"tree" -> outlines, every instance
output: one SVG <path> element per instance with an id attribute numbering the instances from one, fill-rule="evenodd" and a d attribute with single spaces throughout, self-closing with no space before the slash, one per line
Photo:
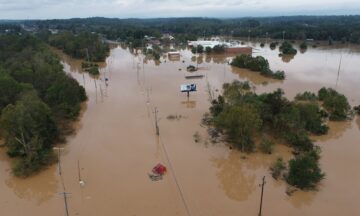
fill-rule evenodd
<path id="1" fill-rule="evenodd" d="M 323 116 L 319 106 L 317 103 L 299 103 L 301 104 L 296 104 L 296 106 L 299 110 L 302 117 L 302 121 L 304 122 L 306 130 L 311 132 L 311 133 L 319 135 L 327 133 L 329 128 L 323 122 Z"/>
<path id="2" fill-rule="evenodd" d="M 194 54 L 198 53 L 197 52 L 197 48 L 196 47 L 192 47 L 191 52 Z"/>
<path id="3" fill-rule="evenodd" d="M 200 54 L 204 52 L 204 47 L 202 45 L 198 45 L 197 48 L 197 53 L 201 53 Z"/>
<path id="4" fill-rule="evenodd" d="M 284 163 L 283 158 L 279 157 L 273 164 L 270 168 L 271 172 L 273 178 L 277 180 L 281 175 L 286 168 L 285 161 Z"/>
<path id="5" fill-rule="evenodd" d="M 261 56 L 253 57 L 249 55 L 242 54 L 242 55 L 237 56 L 232 60 L 231 65 L 236 67 L 249 69 L 253 71 L 257 71 L 261 73 L 261 75 L 273 78 L 282 80 L 285 79 L 285 73 L 282 71 L 278 71 L 274 72 L 269 68 L 269 64 L 267 60 L 263 57 Z"/>
<path id="6" fill-rule="evenodd" d="M 272 153 L 274 144 L 275 144 L 271 139 L 267 138 L 263 138 L 259 145 L 260 152 L 261 150 L 263 153 L 270 154 Z"/>
<path id="7" fill-rule="evenodd" d="M 212 51 L 211 47 L 206 46 L 208 47 L 205 48 L 205 52 L 208 54 L 212 52 Z"/>
<path id="8" fill-rule="evenodd" d="M 289 161 L 289 171 L 288 175 L 286 179 L 289 184 L 300 188 L 301 189 L 311 189 L 315 188 L 317 183 L 324 178 L 324 174 L 321 170 L 318 163 L 319 157 L 319 153 L 314 150 L 313 151 L 306 153 L 300 155 Z"/>
<path id="9" fill-rule="evenodd" d="M 6 143 L 7 150 L 9 155 L 17 158 L 15 167 L 13 169 L 15 175 L 26 176 L 37 171 L 54 160 L 51 148 L 52 144 L 59 139 L 60 135 L 64 134 L 68 121 L 75 119 L 79 115 L 80 103 L 86 100 L 85 89 L 79 85 L 75 79 L 65 74 L 62 66 L 59 60 L 44 43 L 29 35 L 17 35 L 6 36 L 0 35 L 0 109 L 1 115 L 0 124 Z"/>
<path id="10" fill-rule="evenodd" d="M 217 116 L 214 120 L 216 126 L 223 129 L 228 136 L 230 140 L 231 140 L 238 146 L 241 151 L 251 152 L 254 147 L 254 142 L 252 137 L 254 132 L 260 128 L 262 124 L 262 121 L 258 112 L 254 107 L 247 105 L 240 105 L 238 106 L 231 107 L 225 110 Z"/>
<path id="11" fill-rule="evenodd" d="M 347 98 L 343 95 L 334 90 L 334 89 L 322 87 L 318 92 L 318 97 L 320 101 L 323 101 L 323 105 L 325 109 L 329 112 L 330 116 L 330 120 L 340 121 L 343 120 L 347 119 L 351 110 L 351 107 L 348 102 Z"/>
<path id="12" fill-rule="evenodd" d="M 300 44 L 300 49 L 304 50 L 307 49 L 307 43 L 305 41 Z"/>
<path id="13" fill-rule="evenodd" d="M 51 115 L 51 111 L 48 106 L 44 103 L 36 96 L 34 91 L 24 93 L 19 101 L 14 105 L 11 104 L 4 108 L 1 118 L 1 125 L 5 135 L 6 145 L 9 155 L 13 157 L 20 157 L 20 161 L 14 169 L 16 175 L 25 176 L 29 175 L 34 172 L 38 171 L 43 163 L 45 163 L 44 158 L 48 156 L 52 146 L 58 136 L 58 132 L 57 127 Z"/>
<path id="14" fill-rule="evenodd" d="M 358 114 L 356 115 L 360 115 L 360 105 L 357 106 L 355 106 L 354 109 L 354 111 Z"/>
<path id="15" fill-rule="evenodd" d="M 7 104 L 14 103 L 16 100 L 17 95 L 19 94 L 22 89 L 21 85 L 18 83 L 11 77 L 1 68 L 0 69 L 0 112 Z"/>
<path id="16" fill-rule="evenodd" d="M 225 47 L 222 45 L 215 45 L 213 49 L 214 52 L 217 53 L 221 53 L 225 52 Z"/>
<path id="17" fill-rule="evenodd" d="M 280 49 L 282 53 L 282 54 L 287 55 L 295 55 L 297 52 L 297 50 L 293 48 L 292 44 L 287 41 L 284 41 L 280 47 Z"/>
<path id="18" fill-rule="evenodd" d="M 272 42 L 270 43 L 270 47 L 273 51 L 275 49 L 278 44 L 278 42 Z"/>

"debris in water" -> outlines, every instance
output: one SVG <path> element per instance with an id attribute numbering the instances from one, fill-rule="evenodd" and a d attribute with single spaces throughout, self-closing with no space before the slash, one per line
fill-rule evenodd
<path id="1" fill-rule="evenodd" d="M 187 118 L 186 117 L 181 115 L 180 113 L 180 115 L 176 114 L 171 114 L 166 117 L 168 120 L 179 120 L 183 118 Z"/>
<path id="2" fill-rule="evenodd" d="M 188 73 L 189 72 L 193 72 L 198 70 L 198 68 L 192 65 L 189 65 L 187 68 Z"/>
<path id="3" fill-rule="evenodd" d="M 153 173 L 156 174 L 164 175 L 166 173 L 167 169 L 165 166 L 160 163 L 158 163 L 152 170 Z"/>
<path id="4" fill-rule="evenodd" d="M 153 181 L 157 181 L 162 180 L 162 175 L 156 174 L 148 173 L 149 178 Z"/>
<path id="5" fill-rule="evenodd" d="M 160 163 L 159 163 L 152 169 L 152 173 L 148 173 L 149 178 L 153 181 L 155 181 L 162 180 L 164 174 L 166 173 L 167 169 L 165 166 Z"/>
<path id="6" fill-rule="evenodd" d="M 197 143 L 201 141 L 201 137 L 199 133 L 200 132 L 195 132 L 193 136 L 195 142 Z"/>

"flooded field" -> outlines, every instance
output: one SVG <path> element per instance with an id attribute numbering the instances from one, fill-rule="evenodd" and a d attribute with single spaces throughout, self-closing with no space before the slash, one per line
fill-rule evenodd
<path id="1" fill-rule="evenodd" d="M 41 216 L 63 216 L 65 212 L 64 197 L 62 193 L 66 191 L 69 215 L 97 216 L 102 215 L 156 216 L 161 215 L 200 215 L 207 216 L 258 215 L 262 177 L 267 176 L 264 194 L 263 215 L 294 216 L 317 216 L 360 215 L 360 173 L 357 166 L 360 162 L 360 117 L 348 122 L 331 122 L 328 136 L 312 137 L 322 149 L 321 166 L 326 175 L 317 191 L 308 192 L 298 191 L 289 197 L 286 193 L 286 183 L 273 180 L 268 169 L 279 155 L 286 159 L 291 157 L 290 149 L 281 144 L 277 145 L 272 155 L 257 153 L 248 155 L 229 149 L 224 143 L 212 144 L 208 139 L 206 129 L 200 125 L 202 116 L 209 108 L 209 89 L 216 95 L 220 94 L 222 84 L 234 80 L 248 80 L 256 85 L 256 92 L 268 92 L 282 87 L 291 100 L 299 91 L 316 91 L 323 86 L 335 88 L 347 96 L 352 106 L 360 104 L 358 85 L 360 78 L 360 47 L 309 48 L 305 53 L 299 53 L 293 58 L 280 58 L 277 51 L 255 45 L 254 55 L 261 55 L 268 59 L 272 69 L 285 71 L 287 76 L 285 81 L 268 79 L 247 70 L 233 68 L 227 63 L 232 58 L 224 55 L 202 55 L 194 57 L 189 50 L 181 50 L 181 58 L 173 61 L 163 57 L 160 64 L 131 53 L 124 47 L 113 44 L 110 55 L 101 67 L 101 75 L 97 80 L 81 72 L 81 62 L 62 55 L 65 71 L 78 80 L 84 86 L 89 97 L 82 116 L 77 125 L 77 132 L 68 138 L 67 144 L 61 145 L 61 177 L 57 165 L 52 166 L 38 175 L 24 180 L 13 177 L 10 172 L 10 162 L 3 149 L 0 149 L 0 201 L 1 215 L 12 216 L 32 215 Z M 148 174 L 158 162 L 165 164 L 169 169 L 163 180 L 154 182 L 148 178 Z M 189 64 L 198 65 L 201 69 L 195 73 L 206 75 L 203 79 L 185 80 L 186 68 Z M 194 82 L 198 85 L 198 91 L 188 97 L 179 91 L 181 84 Z M 156 137 L 154 107 L 158 109 L 160 136 Z M 182 115 L 179 119 L 168 119 L 168 115 Z M 196 132 L 200 135 L 199 142 L 195 142 L 193 137 Z M 79 178 L 85 182 L 84 186 L 79 185 Z M 342 60 L 339 76 L 338 71 L 340 59 Z"/>

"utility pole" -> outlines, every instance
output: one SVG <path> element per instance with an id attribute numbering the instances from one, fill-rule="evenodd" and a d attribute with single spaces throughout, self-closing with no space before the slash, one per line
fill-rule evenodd
<path id="1" fill-rule="evenodd" d="M 79 159 L 78 162 L 78 174 L 79 182 L 81 182 L 81 177 L 80 164 Z"/>
<path id="2" fill-rule="evenodd" d="M 158 113 L 157 107 L 156 106 L 154 111 L 155 117 L 155 123 L 156 131 L 156 135 L 159 136 L 159 129 L 158 122 L 159 120 L 157 115 Z"/>
<path id="3" fill-rule="evenodd" d="M 264 186 L 266 182 L 265 181 L 265 176 L 263 176 L 262 183 L 261 185 L 258 185 L 262 187 L 261 192 L 260 207 L 259 212 L 259 216 L 262 216 L 262 209 L 263 195 Z"/>
<path id="4" fill-rule="evenodd" d="M 62 150 L 65 148 L 53 147 L 53 149 L 58 151 L 58 171 L 60 176 L 61 174 L 61 160 L 60 162 L 61 158 L 61 150 Z"/>
<path id="5" fill-rule="evenodd" d="M 70 193 L 68 193 L 64 191 L 65 192 L 59 193 L 59 194 L 63 196 L 64 200 L 65 210 L 65 215 L 68 216 L 69 216 L 69 213 L 67 199 L 67 195 L 70 195 Z"/>
<path id="6" fill-rule="evenodd" d="M 338 70 L 336 83 L 335 90 L 337 89 L 339 77 L 341 68 L 342 58 L 342 53 L 341 53 L 339 65 Z"/>

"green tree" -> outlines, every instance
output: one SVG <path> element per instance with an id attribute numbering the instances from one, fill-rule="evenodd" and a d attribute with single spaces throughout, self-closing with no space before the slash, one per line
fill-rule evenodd
<path id="1" fill-rule="evenodd" d="M 225 110 L 217 116 L 214 120 L 216 126 L 223 129 L 228 136 L 230 140 L 234 142 L 241 151 L 251 152 L 254 148 L 253 134 L 261 127 L 262 121 L 258 112 L 254 107 L 247 105 L 240 105 L 238 106 L 231 107 Z"/>
<path id="2" fill-rule="evenodd" d="M 318 97 L 320 101 L 323 101 L 323 105 L 325 109 L 329 112 L 330 116 L 330 120 L 340 121 L 342 120 L 346 120 L 349 116 L 350 110 L 351 112 L 351 107 L 348 102 L 347 98 L 343 95 L 334 90 L 335 89 L 327 88 L 324 87 L 320 89 L 318 93 Z"/>
<path id="3" fill-rule="evenodd" d="M 0 69 L 0 112 L 7 104 L 14 103 L 16 100 L 17 95 L 19 94 L 22 89 L 21 85 L 18 83 L 11 77 L 1 68 Z"/>
<path id="4" fill-rule="evenodd" d="M 225 47 L 222 45 L 215 45 L 213 49 L 214 52 L 217 53 L 224 53 L 225 51 Z"/>
<path id="5" fill-rule="evenodd" d="M 300 44 L 300 49 L 304 49 L 303 50 L 307 49 L 307 43 L 305 41 Z"/>
<path id="6" fill-rule="evenodd" d="M 204 47 L 202 45 L 198 45 L 197 48 L 197 53 L 201 53 L 200 54 L 204 52 Z"/>
<path id="7" fill-rule="evenodd" d="M 191 52 L 194 54 L 198 53 L 197 52 L 197 48 L 196 47 L 192 47 Z"/>
<path id="8" fill-rule="evenodd" d="M 212 51 L 211 47 L 207 46 L 205 49 L 205 53 L 209 54 L 209 53 L 213 52 Z"/>
<path id="9" fill-rule="evenodd" d="M 323 179 L 325 175 L 321 170 L 318 163 L 319 157 L 318 153 L 314 151 L 306 153 L 300 155 L 289 161 L 289 171 L 288 175 L 286 179 L 289 184 L 298 187 L 302 189 L 311 189 L 315 188 L 318 182 Z"/>
<path id="10" fill-rule="evenodd" d="M 306 130 L 311 132 L 311 133 L 319 135 L 327 133 L 329 128 L 323 122 L 323 116 L 319 106 L 317 103 L 299 103 L 301 104 L 296 104 L 296 107 L 299 109 L 302 120 L 304 122 Z"/>
<path id="11" fill-rule="evenodd" d="M 14 169 L 16 175 L 25 176 L 29 175 L 34 172 L 38 171 L 45 162 L 43 159 L 48 156 L 52 146 L 58 135 L 57 127 L 51 115 L 51 111 L 46 104 L 41 101 L 36 95 L 34 91 L 24 93 L 19 101 L 14 105 L 11 104 L 4 108 L 1 118 L 1 125 L 5 135 L 7 151 L 9 155 L 13 157 L 17 156 L 20 157 L 20 161 Z"/>
<path id="12" fill-rule="evenodd" d="M 282 54 L 287 55 L 295 55 L 297 52 L 297 50 L 293 48 L 292 44 L 290 42 L 286 41 L 284 41 L 280 47 L 280 49 L 282 53 Z"/>

